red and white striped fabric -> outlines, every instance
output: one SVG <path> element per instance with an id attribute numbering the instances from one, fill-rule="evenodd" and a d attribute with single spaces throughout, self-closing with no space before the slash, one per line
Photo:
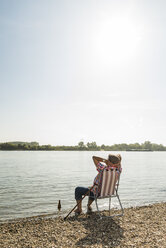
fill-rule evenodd
<path id="1" fill-rule="evenodd" d="M 115 191 L 115 187 L 117 182 L 119 178 L 120 173 L 116 169 L 110 170 L 104 169 L 103 172 L 102 181 L 101 190 L 99 198 L 102 198 L 107 197 L 113 195 L 114 195 Z"/>

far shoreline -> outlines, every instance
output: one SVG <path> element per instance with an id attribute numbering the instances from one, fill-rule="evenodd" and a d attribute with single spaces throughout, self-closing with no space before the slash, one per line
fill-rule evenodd
<path id="1" fill-rule="evenodd" d="M 143 153 L 148 152 L 148 153 L 151 152 L 166 152 L 166 151 L 157 151 L 153 150 L 155 151 L 138 150 L 130 150 L 132 151 L 128 150 L 0 150 L 0 152 L 131 152 L 129 153 L 136 152 L 145 152 Z"/>
<path id="2" fill-rule="evenodd" d="M 114 151 L 120 151 L 141 152 L 162 151 L 166 151 L 166 146 L 159 144 L 152 143 L 149 141 L 145 141 L 144 143 L 140 144 L 139 143 L 129 144 L 124 143 L 111 145 L 107 145 L 101 144 L 103 145 L 97 145 L 97 143 L 93 141 L 94 142 L 88 142 L 85 145 L 83 141 L 81 141 L 76 145 L 51 145 L 49 144 L 45 145 L 41 145 L 37 142 L 35 141 L 31 142 L 13 141 L 15 142 L 10 142 L 0 143 L 0 150 L 5 151 Z"/>

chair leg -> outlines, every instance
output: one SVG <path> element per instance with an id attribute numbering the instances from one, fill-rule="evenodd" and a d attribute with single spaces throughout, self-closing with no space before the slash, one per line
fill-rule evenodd
<path id="1" fill-rule="evenodd" d="M 123 216 L 124 215 L 124 211 L 122 205 L 118 194 L 116 192 L 116 196 L 118 199 L 121 210 L 121 214 L 119 214 L 109 215 L 109 217 Z M 111 198 L 111 197 L 110 196 L 110 198 Z"/>
<path id="2" fill-rule="evenodd" d="M 117 196 L 121 209 L 122 214 L 118 215 L 121 216 L 125 215 L 124 214 L 124 210 L 121 203 L 118 193 Z"/>
<path id="3" fill-rule="evenodd" d="M 121 214 L 118 214 L 110 215 L 111 211 L 111 197 L 109 197 L 109 217 L 112 217 L 110 218 L 118 216 L 123 216 L 124 214 L 124 209 L 123 208 L 118 194 L 116 194 L 116 196 L 118 199 L 121 210 Z M 101 219 L 104 218 L 108 218 L 108 215 L 107 217 L 101 216 L 98 205 L 97 200 L 97 198 L 95 198 L 96 207 L 99 215 Z"/>
<path id="4" fill-rule="evenodd" d="M 110 217 L 111 209 L 111 197 L 109 197 L 109 215 Z"/>
<path id="5" fill-rule="evenodd" d="M 97 198 L 95 198 L 96 207 L 99 215 L 100 217 L 101 218 L 102 218 L 99 210 L 97 202 Z"/>

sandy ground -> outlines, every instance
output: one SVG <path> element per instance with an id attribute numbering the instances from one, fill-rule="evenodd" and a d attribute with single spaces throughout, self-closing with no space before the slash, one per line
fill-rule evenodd
<path id="1" fill-rule="evenodd" d="M 118 247 L 143 247 L 154 248 L 152 247 L 166 248 L 166 203 L 160 203 L 148 206 L 125 209 L 123 217 L 107 218 L 100 219 L 96 212 L 90 215 L 83 214 L 78 217 L 69 217 L 65 222 L 62 217 L 54 218 L 41 218 L 43 217 L 28 218 L 17 220 L 0 224 L 0 248 L 40 248 L 44 247 L 48 248 L 59 247 L 57 248 L 66 247 L 64 248 L 73 247 Z M 106 215 L 109 213 L 105 211 L 101 214 Z"/>

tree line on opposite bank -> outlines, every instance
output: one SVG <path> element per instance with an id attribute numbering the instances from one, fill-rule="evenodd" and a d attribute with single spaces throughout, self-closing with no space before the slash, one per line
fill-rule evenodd
<path id="1" fill-rule="evenodd" d="M 81 141 L 75 146 L 63 146 L 65 145 L 59 146 L 45 145 L 41 145 L 40 146 L 38 142 L 14 142 L 0 143 L 0 150 L 6 150 L 11 151 L 11 150 L 15 151 L 19 150 L 28 151 L 166 151 L 166 146 L 159 144 L 152 143 L 149 141 L 145 141 L 144 143 L 140 144 L 139 143 L 129 144 L 124 143 L 120 144 L 108 145 L 103 145 L 99 146 L 95 143 L 97 142 L 89 142 L 85 145 L 83 141 Z"/>

